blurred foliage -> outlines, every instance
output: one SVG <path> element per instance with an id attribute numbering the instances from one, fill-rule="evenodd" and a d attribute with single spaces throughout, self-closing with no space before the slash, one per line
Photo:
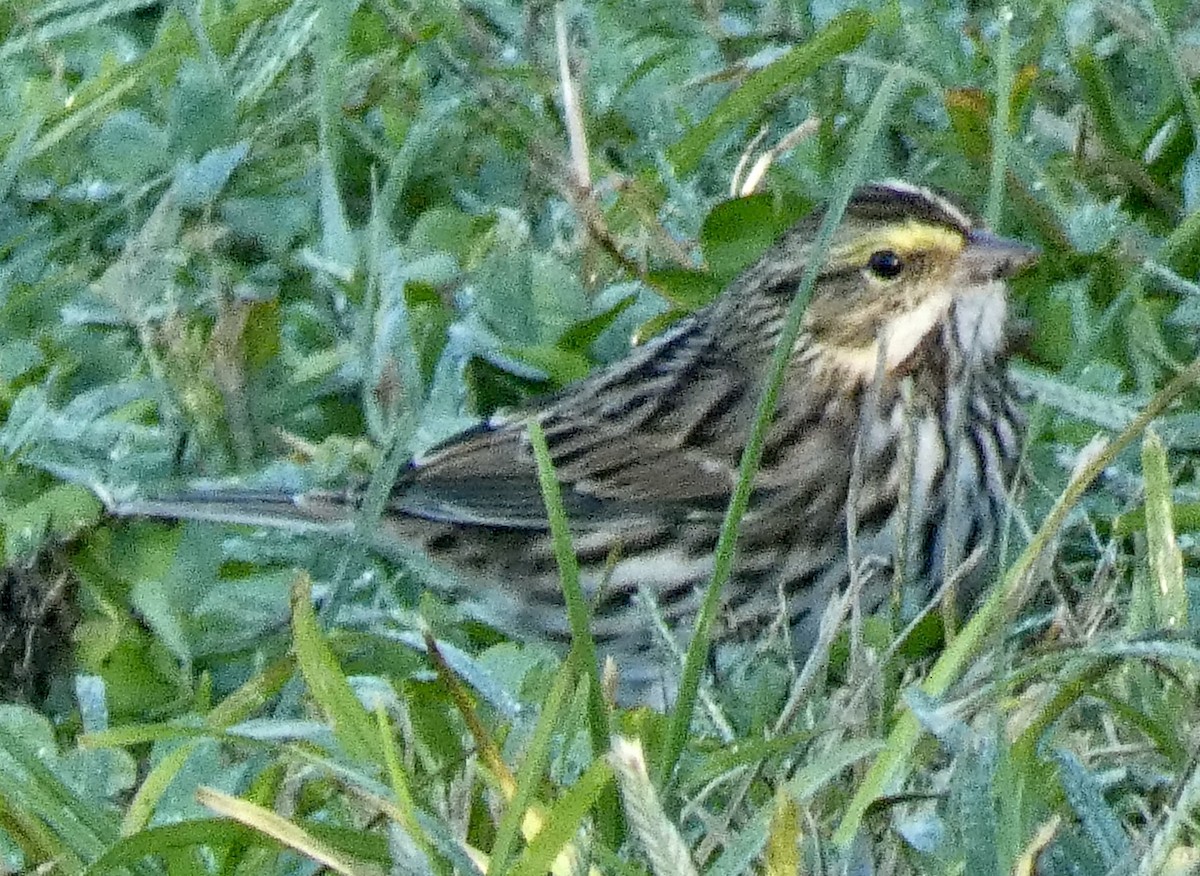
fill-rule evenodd
<path id="1" fill-rule="evenodd" d="M 1042 599 L 940 699 L 913 692 L 926 664 L 904 656 L 881 667 L 840 664 L 787 726 L 774 727 L 790 675 L 767 660 L 713 690 L 672 784 L 653 787 L 637 757 L 594 751 L 573 666 L 538 648 L 503 642 L 359 548 L 273 534 L 106 519 L 87 484 L 142 485 L 235 475 L 275 485 L 331 482 L 368 475 L 393 448 L 414 454 L 495 410 L 562 387 L 708 300 L 786 226 L 826 197 L 885 70 L 900 68 L 904 87 L 868 160 L 868 177 L 898 176 L 954 192 L 1005 232 L 1042 246 L 1042 262 L 1014 288 L 1021 326 L 1015 380 L 1030 399 L 1029 487 L 1009 545 L 1010 559 L 1039 525 L 1093 438 L 1123 429 L 1200 347 L 1200 9 L 1188 0 L 901 4 L 897 2 L 545 3 L 421 0 L 29 0 L 0 7 L 0 525 L 6 569 L 0 595 L 0 872 L 273 873 L 417 873 L 488 872 L 685 872 L 1184 873 L 1196 870 L 1198 616 L 1200 392 L 1189 390 L 1157 423 L 1142 452 L 1123 453 L 1079 505 L 1040 568 Z M 904 787 L 889 788 L 843 845 L 829 841 L 899 708 L 915 714 L 926 736 Z M 614 719 L 653 759 L 666 728 L 663 716 L 637 709 Z M 573 129 L 562 98 L 562 62 L 579 96 L 581 127 Z M 435 676 L 431 646 L 453 675 Z"/>

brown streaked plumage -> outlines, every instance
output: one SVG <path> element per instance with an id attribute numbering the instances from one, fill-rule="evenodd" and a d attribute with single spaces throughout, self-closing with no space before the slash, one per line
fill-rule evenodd
<path id="1" fill-rule="evenodd" d="M 902 183 L 888 182 L 857 189 L 833 239 L 797 341 L 741 533 L 733 578 L 726 589 L 718 637 L 743 637 L 762 630 L 778 616 L 783 595 L 797 650 L 810 648 L 824 604 L 847 582 L 847 504 L 855 449 L 861 462 L 855 519 L 858 556 L 883 559 L 862 593 L 866 610 L 877 608 L 891 585 L 886 563 L 902 559 L 913 584 L 906 603 L 922 605 L 965 556 L 995 540 L 1019 448 L 1021 420 L 1006 385 L 1004 337 L 1007 279 L 1033 259 L 1032 248 L 991 235 L 947 199 Z M 383 551 L 410 554 L 414 547 L 454 573 L 453 593 L 485 621 L 519 637 L 566 642 L 569 631 L 525 424 L 535 417 L 545 431 L 572 525 L 585 585 L 595 602 L 594 633 L 602 651 L 616 658 L 626 698 L 639 698 L 653 687 L 673 688 L 674 667 L 665 662 L 635 594 L 652 593 L 665 619 L 686 634 L 712 569 L 712 554 L 772 351 L 808 258 L 819 217 L 812 216 L 795 226 L 708 306 L 620 361 L 536 407 L 485 423 L 415 459 L 396 485 L 373 542 Z M 120 512 L 268 524 L 334 525 L 353 516 L 355 494 L 215 493 L 123 505 Z M 907 429 L 913 454 L 904 460 L 899 449 Z M 901 387 L 911 382 L 907 407 Z"/>

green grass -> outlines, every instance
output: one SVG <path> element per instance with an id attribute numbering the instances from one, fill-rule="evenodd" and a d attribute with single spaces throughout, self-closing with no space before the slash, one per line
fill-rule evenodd
<path id="1" fill-rule="evenodd" d="M 1018 4 L 1005 11 L 958 5 L 592 3 L 562 6 L 381 0 L 180 4 L 32 1 L 0 8 L 0 521 L 5 567 L 0 598 L 0 872 L 290 873 L 321 865 L 350 873 L 531 872 L 670 873 L 964 872 L 1187 873 L 1197 868 L 1197 567 L 1200 302 L 1200 18 L 1189 2 Z M 204 526 L 108 519 L 86 485 L 101 481 L 119 490 L 228 476 L 320 484 L 372 477 L 359 531 L 373 527 L 388 486 L 409 456 L 492 412 L 568 384 L 711 297 L 779 231 L 819 202 L 838 209 L 857 180 L 894 176 L 951 190 L 1003 232 L 1043 247 L 1038 267 L 1013 285 L 1019 327 L 1015 379 L 1028 395 L 1027 477 L 992 594 L 939 655 L 833 660 L 785 706 L 795 678 L 777 661 L 760 658 L 710 689 L 702 672 L 756 451 L 751 441 L 697 636 L 681 659 L 681 695 L 671 711 L 612 710 L 596 694 L 597 670 L 548 458 L 540 469 L 578 642 L 569 659 L 498 639 L 360 545 Z M 759 191 L 731 204 L 730 185 L 771 150 Z M 559 95 L 563 59 L 573 74 L 580 115 L 569 124 Z M 886 619 L 874 619 L 862 638 L 887 644 Z M 555 41 L 555 14 L 566 23 L 566 60 Z"/>

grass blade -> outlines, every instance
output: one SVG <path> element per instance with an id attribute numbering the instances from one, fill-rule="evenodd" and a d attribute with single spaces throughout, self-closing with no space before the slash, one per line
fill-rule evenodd
<path id="1" fill-rule="evenodd" d="M 844 166 L 813 246 L 814 258 L 806 267 L 782 328 L 772 359 L 765 387 L 756 409 L 755 421 L 740 461 L 739 475 L 722 527 L 716 549 L 713 576 L 705 595 L 690 642 L 679 692 L 658 764 L 658 782 L 660 789 L 666 786 L 686 742 L 702 673 L 708 659 L 710 633 L 721 603 L 722 590 L 731 576 L 740 520 L 748 506 L 754 478 L 762 455 L 767 429 L 775 411 L 777 399 L 813 286 L 833 236 L 895 98 L 903 74 L 900 68 L 892 68 L 882 81 L 868 110 L 859 126 L 849 158 Z"/>
<path id="2" fill-rule="evenodd" d="M 1170 474 L 1167 468 L 1167 454 L 1161 439 L 1153 429 L 1148 429 L 1143 439 L 1142 464 L 1146 495 L 1146 530 L 1150 580 L 1153 592 L 1149 601 L 1152 608 L 1153 628 L 1187 630 L 1188 598 L 1184 580 L 1183 558 L 1175 537 Z"/>
<path id="3" fill-rule="evenodd" d="M 837 57 L 861 45 L 875 25 L 871 15 L 861 10 L 848 10 L 835 18 L 818 34 L 792 50 L 788 54 L 751 75 L 737 88 L 725 97 L 709 115 L 691 129 L 688 134 L 669 150 L 669 157 L 681 176 L 690 173 L 697 168 L 705 150 L 711 141 L 737 123 L 760 112 L 762 107 L 779 93 L 814 73 Z"/>

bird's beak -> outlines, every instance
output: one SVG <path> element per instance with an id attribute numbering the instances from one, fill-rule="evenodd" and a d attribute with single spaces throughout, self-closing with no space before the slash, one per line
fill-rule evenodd
<path id="1" fill-rule="evenodd" d="M 1018 241 L 998 236 L 984 229 L 972 229 L 967 236 L 967 245 L 960 255 L 960 263 L 970 276 L 983 280 L 997 280 L 1012 277 L 1036 261 L 1040 255 L 1040 250 Z"/>

